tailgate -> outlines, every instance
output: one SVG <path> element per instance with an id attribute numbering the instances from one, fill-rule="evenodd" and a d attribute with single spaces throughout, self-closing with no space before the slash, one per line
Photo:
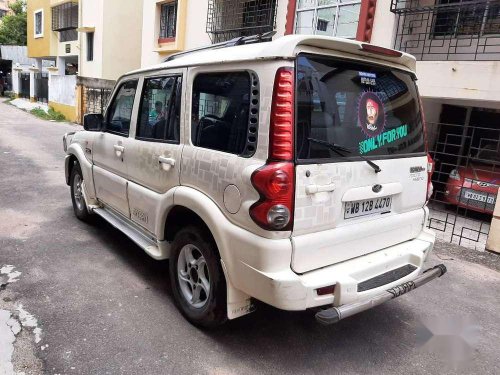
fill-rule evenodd
<path id="1" fill-rule="evenodd" d="M 299 54 L 296 64 L 296 172 L 292 267 L 295 272 L 301 273 L 340 262 L 388 247 L 415 238 L 423 228 L 428 177 L 423 125 L 414 75 L 409 72 L 364 62 L 340 60 L 330 56 Z"/>

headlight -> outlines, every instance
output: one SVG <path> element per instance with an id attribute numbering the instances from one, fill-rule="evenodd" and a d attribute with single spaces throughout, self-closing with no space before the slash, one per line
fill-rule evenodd
<path id="1" fill-rule="evenodd" d="M 456 180 L 460 180 L 461 178 L 459 173 L 457 169 L 454 169 L 450 172 L 449 177 L 452 179 Z"/>

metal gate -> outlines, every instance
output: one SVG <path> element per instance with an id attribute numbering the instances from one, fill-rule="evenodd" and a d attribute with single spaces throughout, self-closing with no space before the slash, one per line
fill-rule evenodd
<path id="1" fill-rule="evenodd" d="M 433 146 L 430 153 L 435 162 L 435 170 L 432 177 L 434 192 L 429 202 L 430 216 L 428 226 L 436 231 L 438 238 L 445 241 L 480 250 L 484 250 L 486 241 L 488 235 L 492 216 L 500 185 L 500 129 L 496 122 L 479 125 L 470 125 L 470 111 L 465 125 L 438 123 L 431 123 L 427 125 L 430 130 L 429 137 L 432 141 Z"/>
<path id="2" fill-rule="evenodd" d="M 84 114 L 93 113 L 99 113 L 104 114 L 112 91 L 111 89 L 84 87 L 83 92 Z"/>
<path id="3" fill-rule="evenodd" d="M 48 73 L 42 73 L 36 73 L 35 76 L 35 92 L 36 100 L 40 102 L 47 103 L 48 101 Z"/>
<path id="4" fill-rule="evenodd" d="M 19 76 L 19 96 L 22 98 L 30 99 L 30 74 L 28 73 L 20 73 Z"/>

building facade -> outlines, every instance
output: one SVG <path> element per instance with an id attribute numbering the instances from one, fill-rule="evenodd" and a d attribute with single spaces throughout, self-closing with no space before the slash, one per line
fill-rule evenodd
<path id="1" fill-rule="evenodd" d="M 76 82 L 76 76 L 78 71 L 79 35 L 77 31 L 80 5 L 78 0 L 28 0 L 27 5 L 27 31 L 28 57 L 35 59 L 35 63 L 29 70 L 30 101 L 46 102 L 49 106 L 62 113 L 71 121 L 76 120 L 76 98 L 75 94 Z M 16 74 L 13 73 L 13 79 L 19 78 L 19 87 L 22 88 L 28 74 L 23 70 L 18 70 Z M 20 96 L 26 96 L 25 91 L 19 91 Z"/>
<path id="2" fill-rule="evenodd" d="M 3 17 L 11 12 L 11 11 L 9 7 L 10 4 L 16 2 L 13 0 L 0 0 L 0 22 Z"/>
<path id="3" fill-rule="evenodd" d="M 78 100 L 77 115 L 77 121 L 81 122 L 85 113 L 102 112 L 105 108 L 107 101 L 115 82 L 122 74 L 140 67 L 141 63 L 143 16 L 143 6 L 141 1 L 105 0 L 82 0 L 80 18 L 78 31 L 80 35 L 79 71 L 77 83 L 77 96 Z"/>
<path id="4" fill-rule="evenodd" d="M 208 0 L 200 1 L 178 0 L 144 0 L 141 67 L 145 67 L 159 63 L 172 53 L 225 41 L 242 36 L 254 35 L 269 32 L 275 32 L 274 38 L 293 33 L 336 36 L 369 41 L 373 19 L 375 1 L 371 0 L 288 0 Z"/>

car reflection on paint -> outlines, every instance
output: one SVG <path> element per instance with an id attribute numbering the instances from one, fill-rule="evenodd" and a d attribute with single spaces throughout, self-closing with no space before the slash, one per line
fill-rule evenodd
<path id="1" fill-rule="evenodd" d="M 500 153 L 498 149 L 499 144 L 490 143 L 478 151 L 477 156 L 471 159 L 467 166 L 461 166 L 451 171 L 446 184 L 445 199 L 447 203 L 471 210 L 483 213 L 492 214 L 494 209 L 500 185 Z"/>

